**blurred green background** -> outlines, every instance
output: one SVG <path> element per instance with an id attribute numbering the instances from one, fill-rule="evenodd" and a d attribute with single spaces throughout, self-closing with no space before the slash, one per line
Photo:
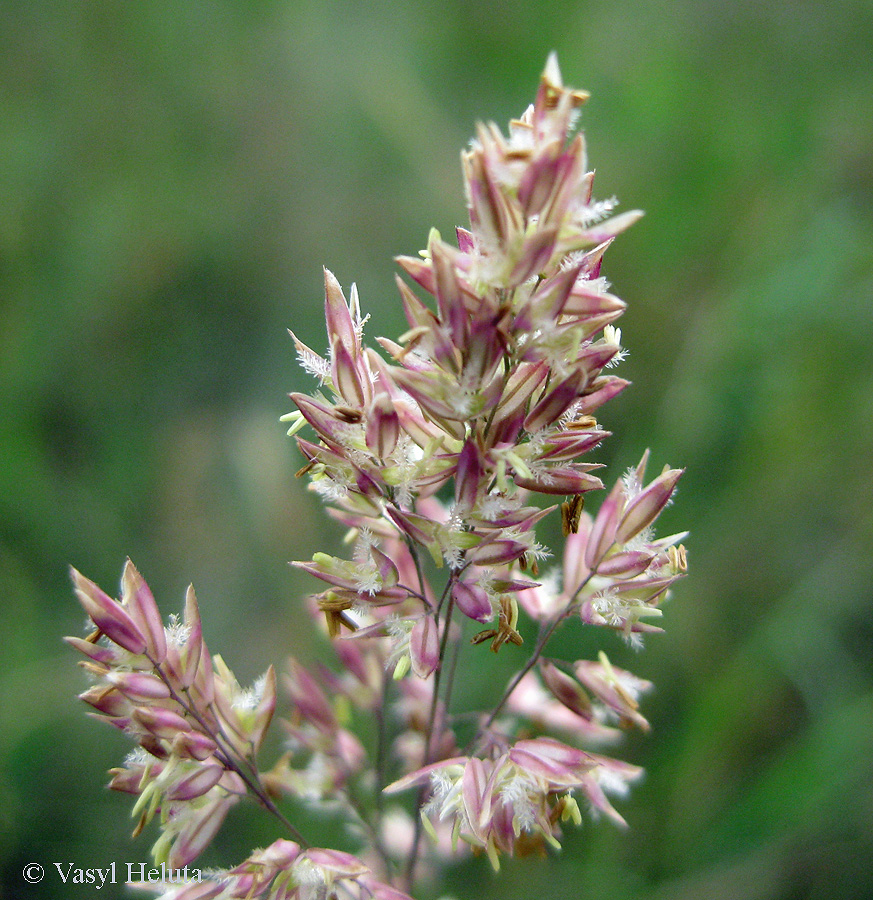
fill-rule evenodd
<path id="1" fill-rule="evenodd" d="M 646 706 L 653 733 L 627 743 L 625 754 L 649 773 L 622 809 L 632 828 L 624 834 L 601 822 L 568 835 L 562 857 L 512 862 L 498 878 L 479 865 L 452 873 L 445 888 L 457 897 L 572 897 L 587 900 L 784 900 L 873 898 L 873 70 L 873 7 L 864 2 L 459 2 L 62 2 L 0 3 L 0 893 L 5 898 L 71 897 L 52 874 L 37 888 L 22 882 L 24 863 L 61 860 L 92 867 L 148 859 L 148 837 L 130 842 L 129 802 L 104 790 L 105 770 L 123 758 L 126 741 L 87 719 L 74 697 L 85 682 L 59 638 L 83 627 L 66 579 L 68 563 L 111 589 L 129 553 L 168 612 L 179 609 L 187 582 L 196 584 L 210 642 L 246 680 L 292 652 L 313 656 L 299 601 L 313 586 L 286 564 L 337 544 L 337 532 L 293 474 L 301 460 L 277 420 L 290 406 L 285 392 L 310 386 L 296 368 L 287 326 L 313 347 L 324 347 L 320 266 L 359 286 L 371 336 L 402 331 L 391 257 L 423 247 L 430 224 L 448 234 L 464 217 L 458 156 L 478 118 L 504 123 L 529 103 L 548 50 L 557 49 L 566 81 L 593 92 L 583 117 L 598 194 L 648 214 L 609 251 L 605 272 L 630 307 L 622 323 L 632 389 L 601 412 L 614 436 L 601 457 L 621 471 L 651 445 L 654 462 L 688 467 L 665 529 L 690 528 L 691 572 L 666 612 L 667 631 L 631 660 L 616 642 L 609 653 L 658 685 Z M 242 814 L 221 838 L 214 859 L 228 863 L 272 836 L 270 822 Z"/>

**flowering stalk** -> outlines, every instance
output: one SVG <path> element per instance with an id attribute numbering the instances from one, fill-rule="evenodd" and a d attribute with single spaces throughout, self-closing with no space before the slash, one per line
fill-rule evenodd
<path id="1" fill-rule="evenodd" d="M 86 639 L 70 638 L 97 683 L 81 696 L 106 720 L 131 736 L 139 747 L 113 775 L 111 787 L 136 794 L 137 833 L 154 819 L 161 825 L 154 858 L 177 868 L 191 863 L 212 839 L 230 806 L 247 793 L 278 820 L 287 834 L 234 868 L 162 889 L 164 899 L 370 897 L 398 900 L 465 847 L 484 854 L 497 870 L 501 856 L 559 846 L 563 825 L 582 822 L 579 802 L 624 824 L 608 795 L 623 795 L 641 770 L 590 749 L 613 739 L 621 727 L 648 728 L 638 698 L 652 685 L 614 666 L 602 651 L 596 660 L 547 658 L 550 637 L 570 618 L 617 633 L 636 649 L 653 632 L 672 583 L 687 569 L 681 534 L 657 539 L 653 523 L 675 492 L 680 470 L 667 468 L 646 483 L 647 457 L 615 483 L 593 517 L 583 510 L 584 494 L 603 488 L 599 464 L 582 460 L 608 436 L 594 413 L 629 384 L 609 371 L 625 355 L 615 323 L 625 309 L 600 272 L 606 247 L 641 214 L 611 215 L 615 200 L 594 201 L 583 137 L 571 133 L 585 93 L 565 88 L 553 55 L 542 74 L 535 101 L 505 136 L 493 125 L 480 126 L 462 161 L 470 223 L 451 245 L 433 230 L 420 257 L 399 257 L 399 265 L 416 287 L 397 281 L 409 328 L 397 341 L 378 339 L 385 356 L 365 345 L 359 297 L 353 285 L 347 299 L 335 276 L 324 270 L 328 352 L 323 358 L 292 335 L 302 366 L 320 381 L 315 394 L 291 394 L 297 410 L 284 417 L 307 462 L 301 472 L 348 530 L 351 559 L 322 552 L 293 564 L 323 583 L 308 605 L 332 641 L 341 670 L 308 668 L 293 660 L 284 681 L 289 707 L 284 755 L 266 772 L 255 760 L 276 706 L 277 682 L 272 666 L 251 690 L 243 690 L 221 658 L 206 653 L 194 591 L 189 591 L 184 618 L 164 626 L 151 593 L 131 564 L 126 565 L 118 602 L 74 571 L 75 590 L 95 629 Z M 489 680 L 490 651 L 518 654 L 526 618 L 539 624 L 537 642 L 487 709 L 461 709 L 453 692 L 460 656 Z M 343 814 L 360 859 L 340 850 L 313 848 L 279 806 L 284 794 Z M 539 562 L 549 554 L 535 534 L 540 520 L 560 514 L 564 530 L 563 571 L 539 578 Z M 417 787 L 414 816 L 392 798 Z M 362 717 L 376 722 L 375 737 L 356 733 Z"/>

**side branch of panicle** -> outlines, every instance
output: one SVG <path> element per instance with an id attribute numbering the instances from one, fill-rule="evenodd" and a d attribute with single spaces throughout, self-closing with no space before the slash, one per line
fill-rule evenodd
<path id="1" fill-rule="evenodd" d="M 176 869 L 193 861 L 210 843 L 230 808 L 249 790 L 260 791 L 250 766 L 262 742 L 276 705 L 276 678 L 272 667 L 249 689 L 243 690 L 220 656 L 210 658 L 203 639 L 199 610 L 193 589 L 188 589 L 182 618 L 172 616 L 165 626 L 149 586 L 128 559 L 122 575 L 120 599 L 115 600 L 74 568 L 71 572 L 75 592 L 94 627 L 85 638 L 69 637 L 65 640 L 89 658 L 83 664 L 94 684 L 79 697 L 94 709 L 94 716 L 128 735 L 137 745 L 122 767 L 111 770 L 110 788 L 135 795 L 136 835 L 156 817 L 162 832 L 152 851 L 156 862 Z"/>

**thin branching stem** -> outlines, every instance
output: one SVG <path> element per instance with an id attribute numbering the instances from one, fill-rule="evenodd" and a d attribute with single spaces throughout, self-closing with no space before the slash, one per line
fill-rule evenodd
<path id="1" fill-rule="evenodd" d="M 541 629 L 537 642 L 530 657 L 523 667 L 515 673 L 500 699 L 491 711 L 486 720 L 479 730 L 480 735 L 489 729 L 508 701 L 510 697 L 526 674 L 535 666 L 543 652 L 546 645 L 563 619 L 569 614 L 572 604 L 571 602 L 561 613 L 555 617 Z"/>
<path id="2" fill-rule="evenodd" d="M 380 832 L 380 826 L 382 818 L 381 809 L 377 810 L 375 816 L 368 810 L 363 800 L 359 797 L 352 784 L 347 783 L 343 792 L 348 805 L 357 817 L 361 825 L 367 834 L 382 864 L 386 875 L 390 880 L 393 876 L 395 864 L 385 845 Z"/>
<path id="3" fill-rule="evenodd" d="M 439 650 L 439 662 L 433 677 L 434 681 L 425 740 L 424 756 L 422 766 L 431 764 L 434 751 L 434 734 L 436 727 L 441 679 L 454 610 L 454 599 L 452 588 L 458 576 L 457 572 L 453 571 L 445 587 L 439 602 L 438 611 L 442 609 L 444 602 L 448 600 Z M 418 858 L 422 834 L 422 823 L 420 815 L 415 817 L 413 840 L 406 865 L 406 882 L 409 890 L 412 890 L 415 868 Z M 424 785 L 419 792 L 417 809 L 421 810 L 428 789 Z"/>
<path id="4" fill-rule="evenodd" d="M 554 617 L 541 627 L 536 644 L 530 657 L 523 667 L 513 676 L 502 696 L 490 713 L 484 724 L 480 728 L 475 740 L 490 728 L 526 674 L 537 664 L 543 653 L 547 644 L 561 623 L 577 608 L 579 595 L 594 575 L 603 557 L 600 558 L 591 571 L 575 590 L 572 597 L 563 609 Z"/>
<path id="5" fill-rule="evenodd" d="M 299 844 L 305 848 L 312 846 L 299 831 L 278 808 L 267 792 L 262 783 L 257 769 L 252 760 L 242 757 L 233 750 L 232 743 L 219 725 L 216 730 L 206 721 L 194 705 L 179 695 L 157 662 L 147 655 L 157 674 L 167 687 L 173 700 L 178 703 L 187 714 L 196 721 L 206 735 L 214 741 L 219 749 L 215 756 L 225 767 L 238 775 L 263 808 L 277 818 Z"/>

